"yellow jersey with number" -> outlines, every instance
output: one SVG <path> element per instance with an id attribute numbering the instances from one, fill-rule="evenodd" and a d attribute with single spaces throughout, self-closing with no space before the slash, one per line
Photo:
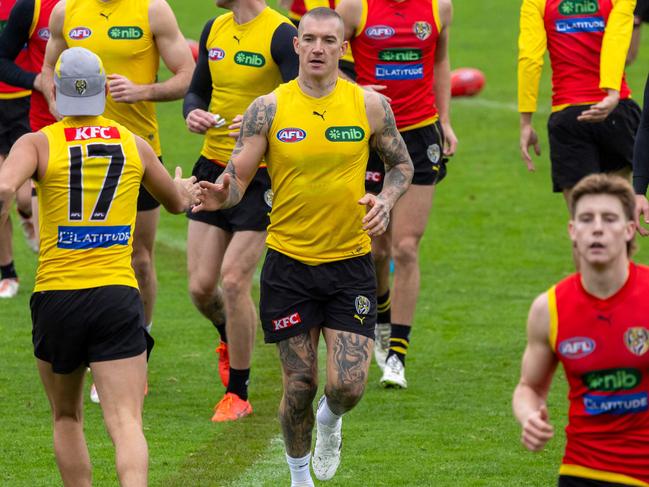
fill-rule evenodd
<path id="1" fill-rule="evenodd" d="M 266 158 L 274 196 L 267 239 L 268 247 L 306 264 L 315 265 L 360 256 L 370 252 L 370 238 L 362 228 L 362 220 L 367 210 L 357 202 L 365 193 L 364 181 L 369 151 L 370 128 L 366 112 L 363 90 L 356 85 L 339 78 L 333 91 L 325 97 L 314 98 L 303 93 L 296 80 L 283 84 L 274 91 L 277 98 L 277 110 L 269 131 Z"/>
<path id="2" fill-rule="evenodd" d="M 278 26 L 283 23 L 291 24 L 288 19 L 268 6 L 250 22 L 240 24 L 236 23 L 232 11 L 214 19 L 206 44 L 209 60 L 209 66 L 212 83 L 212 94 L 209 111 L 226 119 L 227 123 L 223 126 L 210 128 L 206 133 L 201 154 L 207 158 L 225 165 L 230 158 L 235 145 L 235 139 L 228 136 L 230 122 L 238 114 L 243 115 L 251 102 L 259 96 L 269 93 L 282 83 L 281 71 L 271 56 L 271 39 Z"/>
<path id="3" fill-rule="evenodd" d="M 47 136 L 49 149 L 48 165 L 44 176 L 36 182 L 39 206 L 40 252 L 35 291 L 84 289 L 110 285 L 122 285 L 138 287 L 131 264 L 132 238 L 135 223 L 137 198 L 144 170 L 133 135 L 128 129 L 109 119 L 100 116 L 66 118 L 41 130 Z"/>
<path id="4" fill-rule="evenodd" d="M 159 53 L 150 27 L 148 11 L 150 0 L 114 0 L 107 2 L 96 0 L 66 0 L 63 35 L 69 47 L 84 47 L 96 53 L 102 60 L 107 74 L 119 74 L 138 84 L 152 84 L 156 82 L 159 63 Z M 117 103 L 108 95 L 104 116 L 120 123 L 149 143 L 159 157 L 161 154 L 158 125 L 154 103 L 146 101 L 134 103 Z"/>

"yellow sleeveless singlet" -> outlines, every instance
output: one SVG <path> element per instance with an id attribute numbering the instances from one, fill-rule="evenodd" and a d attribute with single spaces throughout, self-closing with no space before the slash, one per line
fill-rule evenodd
<path id="1" fill-rule="evenodd" d="M 49 159 L 45 175 L 36 184 L 38 192 L 40 234 L 41 240 L 35 291 L 84 289 L 110 285 L 122 285 L 138 287 L 131 264 L 132 238 L 135 223 L 137 198 L 144 171 L 133 134 L 121 125 L 102 117 L 75 117 L 65 119 L 40 130 L 47 136 L 49 147 Z"/>
<path id="2" fill-rule="evenodd" d="M 267 241 L 268 247 L 306 264 L 313 265 L 341 260 L 370 253 L 370 238 L 362 228 L 362 219 L 366 212 L 365 207 L 358 204 L 358 200 L 365 194 L 365 175 L 369 149 L 370 128 L 366 113 L 363 91 L 360 87 L 339 78 L 335 89 L 324 98 L 313 98 L 303 93 L 295 79 L 276 88 L 277 109 L 268 137 L 269 142 L 266 157 L 274 195 Z"/>
<path id="3" fill-rule="evenodd" d="M 84 47 L 96 53 L 102 60 L 107 74 L 119 74 L 138 84 L 151 84 L 156 82 L 159 63 L 159 53 L 150 28 L 148 12 L 150 0 L 113 0 L 105 2 L 98 0 L 66 0 L 63 35 L 69 47 Z M 117 103 L 108 95 L 104 116 L 120 123 L 149 143 L 159 157 L 161 153 L 158 125 L 154 102 Z"/>

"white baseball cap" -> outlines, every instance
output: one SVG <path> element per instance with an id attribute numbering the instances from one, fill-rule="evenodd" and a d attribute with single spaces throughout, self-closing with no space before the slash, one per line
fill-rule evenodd
<path id="1" fill-rule="evenodd" d="M 56 88 L 56 109 L 63 116 L 94 116 L 104 113 L 106 97 L 105 93 L 106 75 L 101 59 L 95 54 L 87 49 L 80 47 L 73 47 L 62 52 L 55 67 L 54 80 Z"/>

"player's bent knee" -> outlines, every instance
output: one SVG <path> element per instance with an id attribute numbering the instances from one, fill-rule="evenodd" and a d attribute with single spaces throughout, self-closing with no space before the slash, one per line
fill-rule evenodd
<path id="1" fill-rule="evenodd" d="M 326 389 L 326 396 L 334 402 L 340 405 L 344 410 L 348 410 L 354 407 L 361 399 L 363 395 L 365 386 L 364 383 L 337 383 L 335 384 L 329 384 Z"/>
<path id="2" fill-rule="evenodd" d="M 132 256 L 131 263 L 138 280 L 143 279 L 148 279 L 153 269 L 152 261 L 152 257 L 150 253 L 146 251 L 142 250 L 143 251 L 136 252 L 134 251 Z"/>
<path id="3" fill-rule="evenodd" d="M 316 378 L 314 374 L 298 373 L 300 374 L 293 374 L 287 378 L 284 395 L 286 399 L 285 403 L 288 408 L 295 410 L 304 410 L 311 407 L 316 395 L 318 387 Z"/>
<path id="4" fill-rule="evenodd" d="M 403 265 L 416 264 L 418 260 L 419 238 L 408 238 L 394 243 L 392 250 L 392 256 L 395 262 Z"/>
<path id="5" fill-rule="evenodd" d="M 223 274 L 221 286 L 226 300 L 230 301 L 238 299 L 243 294 L 249 293 L 250 285 L 249 279 L 245 276 L 238 272 L 224 272 Z"/>

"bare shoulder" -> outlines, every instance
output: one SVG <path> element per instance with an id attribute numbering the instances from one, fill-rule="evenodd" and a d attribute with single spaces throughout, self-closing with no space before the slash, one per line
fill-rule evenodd
<path id="1" fill-rule="evenodd" d="M 177 23 L 172 9 L 166 0 L 150 0 L 148 13 L 149 15 L 149 20 L 152 31 L 156 34 L 163 32 L 168 29 L 172 29 Z"/>
<path id="2" fill-rule="evenodd" d="M 550 318 L 548 299 L 548 293 L 544 292 L 535 299 L 530 307 L 528 319 L 528 335 L 529 337 L 539 341 L 547 341 L 549 336 Z"/>
<path id="3" fill-rule="evenodd" d="M 364 97 L 366 112 L 370 125 L 374 131 L 390 122 L 394 123 L 394 117 L 389 103 L 384 96 L 376 92 L 365 90 L 364 93 Z"/>
<path id="4" fill-rule="evenodd" d="M 50 14 L 50 18 L 49 23 L 50 30 L 54 30 L 57 32 L 61 31 L 65 16 L 66 4 L 65 0 L 61 0 L 55 5 Z"/>
<path id="5" fill-rule="evenodd" d="M 341 0 L 336 7 L 336 11 L 343 19 L 345 26 L 345 36 L 348 41 L 353 35 L 355 30 L 359 25 L 361 21 L 363 6 L 362 0 Z"/>
<path id="6" fill-rule="evenodd" d="M 443 28 L 450 26 L 452 21 L 453 11 L 452 0 L 438 0 L 438 7 L 440 19 L 441 24 Z"/>

